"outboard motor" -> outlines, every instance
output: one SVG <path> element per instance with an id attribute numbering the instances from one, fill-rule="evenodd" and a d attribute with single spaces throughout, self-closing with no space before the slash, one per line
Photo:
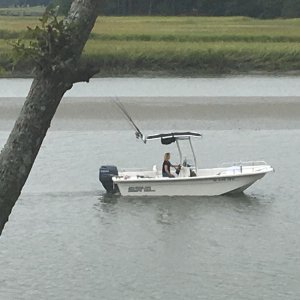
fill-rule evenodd
<path id="1" fill-rule="evenodd" d="M 113 183 L 112 178 L 113 177 L 118 175 L 118 170 L 116 166 L 109 165 L 107 166 L 101 166 L 101 168 L 99 170 L 99 179 L 103 186 L 109 194 L 110 193 L 115 193 L 118 191 L 118 187 Z"/>

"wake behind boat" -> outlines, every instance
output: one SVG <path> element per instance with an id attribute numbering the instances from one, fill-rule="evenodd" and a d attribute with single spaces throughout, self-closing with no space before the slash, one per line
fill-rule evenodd
<path id="1" fill-rule="evenodd" d="M 232 163 L 225 163 L 220 167 L 205 169 L 198 168 L 197 161 L 191 139 L 201 137 L 201 134 L 194 132 L 175 132 L 152 135 L 146 137 L 138 130 L 136 134 L 137 138 L 141 138 L 145 144 L 149 141 L 160 140 L 163 145 L 168 145 L 176 142 L 179 154 L 181 169 L 171 175 L 175 177 L 163 177 L 161 170 L 154 166 L 149 170 L 124 170 L 118 171 L 117 167 L 105 165 L 100 168 L 99 175 L 99 179 L 108 193 L 119 193 L 124 196 L 213 196 L 234 193 L 239 193 L 243 191 L 270 172 L 275 170 L 264 161 L 256 161 Z M 188 141 L 193 155 L 193 164 L 189 165 L 183 159 L 182 153 L 179 142 L 181 141 Z"/>

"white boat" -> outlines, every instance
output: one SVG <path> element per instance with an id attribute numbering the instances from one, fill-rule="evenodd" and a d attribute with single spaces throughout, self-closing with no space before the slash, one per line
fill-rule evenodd
<path id="1" fill-rule="evenodd" d="M 174 177 L 171 178 L 162 176 L 161 169 L 155 166 L 150 170 L 123 170 L 119 172 L 115 166 L 102 166 L 100 169 L 99 178 L 106 190 L 110 193 L 114 193 L 118 192 L 123 196 L 211 196 L 222 195 L 232 193 L 238 193 L 242 192 L 258 180 L 262 178 L 268 173 L 275 170 L 264 161 L 255 161 L 232 163 L 224 163 L 221 167 L 206 169 L 197 168 L 197 161 L 194 150 L 192 145 L 191 138 L 201 137 L 201 134 L 194 132 L 177 132 L 153 135 L 145 137 L 138 131 L 137 137 L 143 138 L 144 143 L 154 140 L 160 140 L 162 144 L 167 144 L 176 143 L 179 152 L 181 168 L 179 174 L 174 173 Z M 191 165 L 187 165 L 183 158 L 179 142 L 183 140 L 188 141 L 192 150 L 194 163 Z"/>

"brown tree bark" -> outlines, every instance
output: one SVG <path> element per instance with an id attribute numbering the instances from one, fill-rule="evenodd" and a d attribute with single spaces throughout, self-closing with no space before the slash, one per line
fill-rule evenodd
<path id="1" fill-rule="evenodd" d="M 0 154 L 0 235 L 3 229 L 27 179 L 44 138 L 51 124 L 51 121 L 64 94 L 74 83 L 82 81 L 87 81 L 99 71 L 92 67 L 81 65 L 80 57 L 97 17 L 97 7 L 99 0 L 74 0 L 65 21 L 66 26 L 71 30 L 72 38 L 69 45 L 72 49 L 74 55 L 71 61 L 59 61 L 59 68 L 53 67 L 53 72 L 37 72 L 21 112 L 8 139 L 6 144 Z"/>

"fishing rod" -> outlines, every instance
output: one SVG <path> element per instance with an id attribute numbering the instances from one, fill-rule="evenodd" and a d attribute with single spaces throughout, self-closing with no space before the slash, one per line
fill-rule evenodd
<path id="1" fill-rule="evenodd" d="M 142 132 L 140 130 L 135 123 L 128 112 L 125 107 L 120 101 L 117 97 L 113 100 L 114 103 L 123 114 L 129 123 L 133 128 L 135 130 L 135 134 L 137 139 L 141 139 L 144 143 L 146 143 L 146 139 Z"/>

